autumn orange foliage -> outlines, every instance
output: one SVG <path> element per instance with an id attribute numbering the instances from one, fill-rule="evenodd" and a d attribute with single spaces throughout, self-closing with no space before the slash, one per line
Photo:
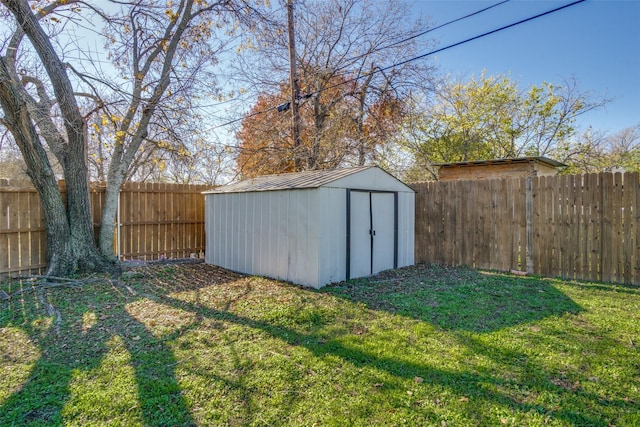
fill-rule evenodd
<path id="1" fill-rule="evenodd" d="M 331 80 L 309 85 L 302 84 L 302 94 L 311 93 L 309 97 L 300 100 L 301 146 L 294 149 L 291 130 L 292 120 L 292 109 L 282 112 L 273 107 L 285 103 L 288 98 L 289 89 L 287 85 L 282 85 L 278 93 L 260 95 L 236 134 L 240 146 L 236 162 L 240 175 L 245 178 L 269 174 L 293 172 L 296 156 L 304 169 L 330 169 L 346 165 L 363 164 L 365 160 L 370 160 L 378 146 L 387 142 L 390 134 L 398 128 L 403 112 L 403 103 L 387 94 L 372 101 L 367 105 L 362 102 L 361 92 L 366 89 L 335 75 Z M 306 89 L 320 86 L 323 90 Z"/>

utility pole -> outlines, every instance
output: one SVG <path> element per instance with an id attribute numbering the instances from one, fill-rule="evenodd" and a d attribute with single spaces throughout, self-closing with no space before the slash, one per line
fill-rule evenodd
<path id="1" fill-rule="evenodd" d="M 292 132 L 294 148 L 294 166 L 296 172 L 302 169 L 300 129 L 300 121 L 298 108 L 299 92 L 296 71 L 295 35 L 294 26 L 293 0 L 287 0 L 287 14 L 288 26 L 289 48 L 290 72 L 291 101 L 292 117 Z"/>

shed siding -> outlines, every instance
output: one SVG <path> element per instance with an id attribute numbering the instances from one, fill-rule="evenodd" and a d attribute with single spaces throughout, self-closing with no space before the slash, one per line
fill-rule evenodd
<path id="1" fill-rule="evenodd" d="M 554 176 L 558 174 L 558 169 L 545 164 L 539 163 L 535 163 L 534 165 L 534 169 L 536 173 L 536 176 Z"/>
<path id="2" fill-rule="evenodd" d="M 206 262 L 249 274 L 257 274 L 310 286 L 318 286 L 318 215 L 317 198 L 314 194 L 315 190 L 298 190 L 294 191 L 276 191 L 264 193 L 239 193 L 217 194 L 206 198 L 206 216 L 208 224 Z"/>
<path id="3" fill-rule="evenodd" d="M 344 189 L 322 187 L 318 189 L 318 197 L 320 212 L 321 212 L 319 221 L 320 225 L 319 246 L 320 250 L 319 255 L 319 268 L 318 273 L 319 279 L 319 283 L 323 284 L 344 280 L 346 276 L 346 190 Z"/>
<path id="4" fill-rule="evenodd" d="M 356 189 L 382 191 L 405 192 L 413 192 L 413 190 L 381 169 L 377 168 L 370 168 L 355 174 L 347 176 L 324 185 L 323 187 Z"/>
<path id="5" fill-rule="evenodd" d="M 286 280 L 309 286 L 318 286 L 318 266 L 319 262 L 318 241 L 319 220 L 318 213 L 318 197 L 317 190 L 298 190 L 289 192 L 289 222 L 290 226 L 288 236 L 289 240 L 288 251 L 288 272 Z"/>

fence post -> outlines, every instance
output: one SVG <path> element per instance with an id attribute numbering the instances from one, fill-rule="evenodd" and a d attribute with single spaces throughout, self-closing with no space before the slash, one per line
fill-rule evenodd
<path id="1" fill-rule="evenodd" d="M 533 242 L 534 238 L 534 226 L 533 219 L 534 215 L 533 208 L 533 176 L 529 176 L 526 178 L 525 191 L 525 214 L 526 228 L 525 232 L 526 242 L 526 270 L 528 274 L 533 274 L 533 251 L 534 246 Z"/>

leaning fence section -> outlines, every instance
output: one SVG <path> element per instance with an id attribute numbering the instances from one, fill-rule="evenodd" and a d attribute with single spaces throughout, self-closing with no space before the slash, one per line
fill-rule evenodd
<path id="1" fill-rule="evenodd" d="M 493 180 L 432 182 L 413 184 L 416 194 L 416 261 L 461 265 L 506 271 L 517 270 L 548 276 L 640 285 L 640 183 L 638 173 L 600 173 L 596 174 Z"/>
<path id="2" fill-rule="evenodd" d="M 200 193 L 211 187 L 193 185 L 143 183 L 124 183 L 120 193 L 119 214 L 114 225 L 114 253 L 122 259 L 154 260 L 168 258 L 201 257 L 205 249 L 204 222 L 204 196 Z M 13 274 L 41 274 L 47 266 L 46 243 L 46 233 L 44 217 L 37 192 L 29 183 L 0 180 L 0 275 Z M 101 224 L 101 217 L 106 187 L 102 184 L 92 184 L 90 196 L 92 208 L 92 217 L 96 238 Z M 64 197 L 64 182 L 60 186 Z"/>

